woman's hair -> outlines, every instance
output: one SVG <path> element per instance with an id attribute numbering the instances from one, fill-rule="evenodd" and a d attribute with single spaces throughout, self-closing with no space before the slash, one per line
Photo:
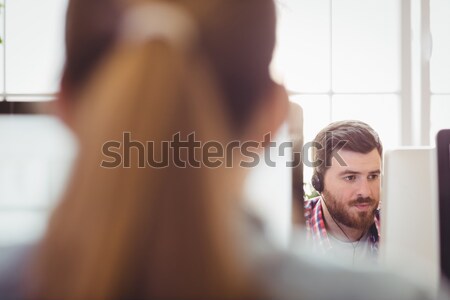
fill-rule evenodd
<path id="1" fill-rule="evenodd" d="M 177 154 L 164 146 L 177 133 L 185 137 L 194 131 L 196 141 L 218 141 L 224 145 L 236 136 L 236 126 L 242 126 L 259 104 L 270 84 L 268 67 L 274 43 L 275 15 L 272 0 L 190 0 L 166 1 L 186 11 L 197 27 L 197 36 L 186 49 L 161 37 L 135 43 L 124 43 L 119 37 L 121 19 L 134 3 L 102 0 L 70 0 L 66 35 L 67 57 L 62 84 L 71 101 L 77 101 L 75 127 L 80 140 L 79 153 L 67 190 L 52 216 L 46 233 L 38 249 L 29 279 L 29 298 L 46 299 L 199 299 L 260 298 L 261 294 L 239 251 L 231 222 L 239 191 L 232 190 L 236 180 L 226 167 L 180 167 L 175 163 Z M 129 168 L 122 165 L 105 169 L 105 146 L 110 142 L 122 142 L 115 150 L 124 153 L 123 134 L 129 132 L 133 141 L 147 146 L 146 156 L 167 164 L 160 168 L 146 166 L 141 168 L 136 159 L 120 157 L 122 164 L 125 159 L 132 161 Z M 199 147 L 188 153 L 181 152 L 181 158 L 186 162 L 192 154 L 198 159 L 203 154 Z"/>

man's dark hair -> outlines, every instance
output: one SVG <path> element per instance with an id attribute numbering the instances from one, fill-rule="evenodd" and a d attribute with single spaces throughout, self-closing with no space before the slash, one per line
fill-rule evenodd
<path id="1" fill-rule="evenodd" d="M 377 149 L 378 153 L 382 156 L 382 145 L 379 137 L 375 130 L 367 124 L 363 122 L 355 120 L 345 120 L 343 121 L 333 122 L 321 130 L 314 139 L 315 148 L 313 161 L 320 162 L 314 169 L 314 175 L 319 174 L 323 176 L 325 172 L 331 165 L 332 151 L 335 150 L 346 150 L 364 154 L 370 153 L 373 149 Z"/>

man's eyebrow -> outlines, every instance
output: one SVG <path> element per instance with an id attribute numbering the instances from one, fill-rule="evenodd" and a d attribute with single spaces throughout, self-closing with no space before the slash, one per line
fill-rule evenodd
<path id="1" fill-rule="evenodd" d="M 378 170 L 370 171 L 369 174 L 379 174 L 377 175 L 381 174 L 381 172 L 378 168 Z"/>
<path id="2" fill-rule="evenodd" d="M 338 174 L 339 176 L 348 175 L 358 175 L 362 173 L 360 172 L 351 170 L 347 169 L 343 171 Z"/>
<path id="3" fill-rule="evenodd" d="M 338 174 L 339 176 L 352 175 L 359 175 L 363 173 L 356 171 L 355 171 L 348 169 L 343 171 Z M 367 172 L 372 175 L 377 174 L 377 175 L 381 174 L 381 171 L 378 169 L 373 171 Z"/>

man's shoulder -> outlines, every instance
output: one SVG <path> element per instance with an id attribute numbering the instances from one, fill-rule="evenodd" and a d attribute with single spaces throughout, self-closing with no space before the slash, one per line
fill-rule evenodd
<path id="1" fill-rule="evenodd" d="M 381 211 L 378 207 L 378 209 L 376 209 L 375 213 L 375 217 L 379 222 L 381 218 Z"/>
<path id="2" fill-rule="evenodd" d="M 307 199 L 304 200 L 304 205 L 305 209 L 311 209 L 315 207 L 319 201 L 321 197 L 319 196 L 313 198 Z"/>
<path id="3" fill-rule="evenodd" d="M 304 209 L 305 217 L 308 218 L 311 216 L 313 210 L 319 202 L 320 198 L 320 196 L 304 200 Z"/>
<path id="4" fill-rule="evenodd" d="M 314 215 L 316 215 L 317 208 L 320 203 L 320 196 L 314 198 L 306 199 L 304 203 L 304 214 L 306 226 L 306 231 L 309 233 L 311 229 L 314 225 L 315 224 L 315 220 Z"/>

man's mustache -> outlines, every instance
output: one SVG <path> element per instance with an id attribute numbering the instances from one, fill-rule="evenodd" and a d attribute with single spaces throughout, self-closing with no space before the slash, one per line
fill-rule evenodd
<path id="1" fill-rule="evenodd" d="M 371 205 L 375 205 L 376 201 L 372 198 L 371 197 L 367 197 L 363 198 L 364 197 L 358 197 L 357 199 L 350 202 L 351 207 L 352 206 L 359 205 L 363 205 L 367 204 Z"/>

